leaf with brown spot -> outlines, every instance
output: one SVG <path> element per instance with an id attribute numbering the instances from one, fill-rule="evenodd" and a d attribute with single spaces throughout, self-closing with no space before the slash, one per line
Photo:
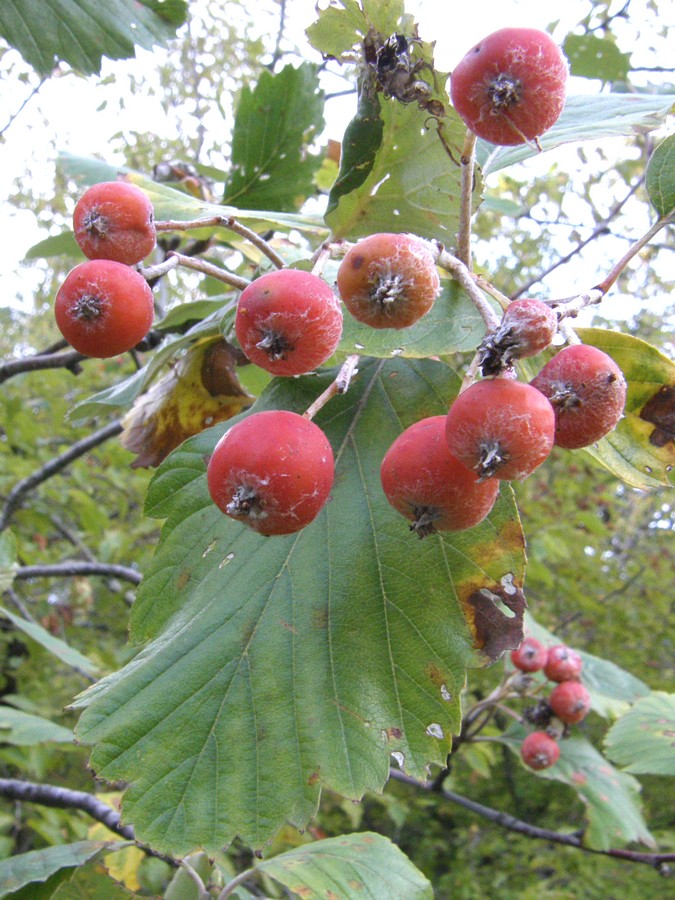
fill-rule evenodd
<path id="1" fill-rule="evenodd" d="M 639 414 L 640 418 L 656 426 L 649 438 L 650 443 L 657 447 L 664 447 L 669 443 L 675 442 L 675 386 L 664 385 L 646 403 Z"/>
<path id="2" fill-rule="evenodd" d="M 235 355 L 223 338 L 206 338 L 195 343 L 184 356 L 175 362 L 172 368 L 138 399 L 123 420 L 124 430 L 120 441 L 126 449 L 137 454 L 132 467 L 151 467 L 159 465 L 166 456 L 186 439 L 217 423 L 231 418 L 251 403 L 253 399 L 239 384 L 235 370 Z"/>
<path id="3" fill-rule="evenodd" d="M 496 584 L 480 586 L 469 593 L 463 594 L 460 598 L 473 634 L 476 648 L 484 653 L 488 660 L 495 661 L 507 651 L 517 648 L 523 640 L 523 617 L 526 606 L 526 601 L 522 589 L 511 585 L 507 588 Z"/>

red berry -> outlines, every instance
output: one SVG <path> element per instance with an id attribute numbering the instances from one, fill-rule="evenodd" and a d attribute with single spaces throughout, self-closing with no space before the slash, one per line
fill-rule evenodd
<path id="1" fill-rule="evenodd" d="M 479 349 L 482 374 L 486 376 L 499 374 L 515 360 L 536 355 L 550 344 L 557 330 L 558 321 L 556 313 L 547 304 L 535 299 L 520 299 L 512 302 L 507 308 L 498 329 L 485 337 Z"/>
<path id="2" fill-rule="evenodd" d="M 435 416 L 424 419 L 412 425 L 396 438 L 385 455 L 381 467 L 381 483 L 388 501 L 395 509 L 412 522 L 411 528 L 421 538 L 438 531 L 455 531 L 472 527 L 484 519 L 493 507 L 498 491 L 498 483 L 491 481 L 480 482 L 475 474 L 459 462 L 449 451 L 445 437 L 445 416 Z"/>
<path id="3" fill-rule="evenodd" d="M 553 406 L 556 417 L 555 444 L 567 449 L 575 449 L 591 445 L 609 433 L 619 421 L 624 409 L 627 387 L 622 372 L 611 357 L 594 347 L 582 344 L 575 344 L 563 348 L 547 363 L 531 383 L 547 397 Z"/>
<path id="4" fill-rule="evenodd" d="M 440 282 L 432 254 L 420 240 L 408 234 L 377 233 L 358 241 L 346 254 L 337 273 L 338 290 L 345 305 L 354 318 L 374 328 L 405 328 L 415 323 L 431 309 L 440 289 Z"/>
<path id="5" fill-rule="evenodd" d="M 515 667 L 524 672 L 532 672 L 541 670 L 546 662 L 548 653 L 546 647 L 539 641 L 532 637 L 526 637 L 517 649 L 511 652 L 511 661 Z"/>
<path id="6" fill-rule="evenodd" d="M 468 128 L 481 138 L 499 145 L 514 145 L 534 141 L 557 121 L 564 106 L 567 74 L 567 63 L 561 51 L 548 34 L 530 28 L 505 28 L 490 34 L 468 51 L 451 74 L 451 98 L 453 106 Z"/>
<path id="7" fill-rule="evenodd" d="M 334 478 L 334 460 L 331 446 L 322 430 L 311 421 L 296 413 L 280 410 L 271 410 L 253 414 L 235 424 L 225 433 L 216 446 L 207 467 L 207 480 L 209 492 L 215 504 L 226 514 L 264 535 L 289 534 L 300 530 L 316 517 L 328 498 Z"/>
<path id="8" fill-rule="evenodd" d="M 54 313 L 60 331 L 73 348 L 85 355 L 98 358 L 108 358 L 130 350 L 146 336 L 153 321 L 153 296 L 148 284 L 140 274 L 128 266 L 109 260 L 93 260 L 78 265 L 67 275 L 56 296 Z"/>
<path id="9" fill-rule="evenodd" d="M 107 259 L 130 265 L 138 263 L 147 257 L 155 246 L 156 236 L 152 203 L 144 192 L 132 184 L 123 181 L 96 183 L 82 195 L 75 208 L 73 218 L 74 233 L 77 242 L 88 259 Z"/>
<path id="10" fill-rule="evenodd" d="M 294 269 L 282 269 L 262 275 L 245 288 L 239 298 L 235 321 L 235 331 L 241 347 L 250 361 L 275 375 L 288 376 L 306 373 L 325 362 L 336 349 L 342 333 L 342 311 L 338 300 L 327 283 L 311 273 Z"/>
<path id="11" fill-rule="evenodd" d="M 557 682 L 561 682 L 578 679 L 582 669 L 583 663 L 579 654 L 574 650 L 564 645 L 556 645 L 549 648 L 546 662 L 544 666 L 544 673 L 549 680 Z"/>
<path id="12" fill-rule="evenodd" d="M 522 760 L 531 768 L 538 771 L 548 768 L 556 763 L 560 755 L 560 749 L 558 743 L 545 732 L 541 731 L 536 731 L 529 734 L 522 742 L 520 751 Z"/>
<path id="13" fill-rule="evenodd" d="M 563 722 L 567 724 L 574 724 L 583 720 L 589 712 L 591 705 L 590 694 L 583 684 L 577 681 L 564 681 L 556 686 L 551 693 L 548 702 L 554 714 Z"/>
<path id="14" fill-rule="evenodd" d="M 462 463 L 476 472 L 480 478 L 494 477 L 501 480 L 524 479 L 548 457 L 553 445 L 555 418 L 551 405 L 540 393 L 526 384 L 508 379 L 498 378 L 477 382 L 459 395 L 450 408 L 446 421 L 446 436 L 450 450 Z"/>

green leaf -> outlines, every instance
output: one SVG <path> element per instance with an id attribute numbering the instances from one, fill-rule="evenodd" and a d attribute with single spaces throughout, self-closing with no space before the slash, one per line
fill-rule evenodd
<path id="1" fill-rule="evenodd" d="M 4 896 L 29 884 L 45 881 L 60 870 L 76 868 L 102 854 L 129 846 L 129 842 L 109 841 L 80 841 L 75 843 L 53 846 L 25 853 L 0 861 L 0 896 Z"/>
<path id="2" fill-rule="evenodd" d="M 12 586 L 16 572 L 19 567 L 17 559 L 17 545 L 15 535 L 9 530 L 5 530 L 0 536 L 0 594 L 7 590 Z"/>
<path id="3" fill-rule="evenodd" d="M 641 699 L 623 716 L 615 723 L 605 736 L 605 748 L 608 756 L 615 762 L 624 767 L 624 771 L 635 774 L 647 774 L 675 776 L 675 695 L 662 692 L 655 692 Z"/>
<path id="4" fill-rule="evenodd" d="M 4 0 L 0 7 L 0 34 L 42 75 L 49 75 L 58 61 L 64 61 L 83 74 L 99 73 L 103 55 L 113 60 L 134 57 L 136 45 L 150 50 L 154 45 L 162 45 L 175 36 L 176 30 L 187 18 L 187 0 L 115 0 L 103 4 L 96 0 Z"/>
<path id="5" fill-rule="evenodd" d="M 443 280 L 441 293 L 430 312 L 411 327 L 404 329 L 374 329 L 357 321 L 351 315 L 345 315 L 343 332 L 339 349 L 341 353 L 350 354 L 356 352 L 369 356 L 388 358 L 395 356 L 418 358 L 446 355 L 456 351 L 466 352 L 477 348 L 485 333 L 485 324 L 473 303 L 455 282 Z"/>
<path id="6" fill-rule="evenodd" d="M 132 610 L 132 639 L 150 642 L 132 662 L 85 693 L 76 704 L 87 707 L 78 726 L 79 739 L 95 745 L 91 763 L 101 778 L 130 782 L 123 809 L 142 840 L 180 855 L 200 845 L 208 852 L 239 836 L 256 848 L 272 837 L 285 819 L 302 827 L 314 812 L 322 785 L 354 799 L 385 784 L 392 752 L 408 772 L 422 778 L 430 761 L 443 762 L 460 721 L 459 695 L 467 666 L 494 658 L 521 640 L 523 539 L 510 488 L 506 487 L 488 519 L 473 530 L 418 540 L 386 501 L 378 477 L 383 453 L 402 429 L 423 416 L 442 413 L 459 388 L 459 378 L 441 362 L 367 359 L 347 393 L 334 398 L 317 417 L 336 453 L 336 481 L 331 499 L 314 522 L 298 534 L 265 539 L 221 514 L 209 499 L 204 463 L 227 427 L 217 426 L 187 441 L 158 468 L 145 507 L 149 515 L 168 517 L 156 555 Z M 274 380 L 254 408 L 305 409 L 336 375 Z"/>
<path id="7" fill-rule="evenodd" d="M 361 6 L 356 0 L 338 0 L 324 9 L 318 8 L 318 18 L 305 30 L 311 45 L 325 56 L 338 59 L 346 53 L 359 48 L 370 28 L 383 35 L 388 36 L 401 28 L 401 19 L 404 15 L 404 7 L 401 0 L 387 0 L 374 3 L 365 1 Z"/>
<path id="8" fill-rule="evenodd" d="M 68 153 L 60 153 L 59 158 L 60 166 L 66 175 L 84 186 L 104 181 L 115 180 L 121 173 L 144 191 L 153 203 L 156 221 L 175 220 L 190 221 L 195 219 L 218 216 L 227 217 L 235 215 L 238 221 L 261 230 L 271 227 L 286 229 L 294 228 L 325 233 L 325 227 L 320 217 L 307 214 L 272 211 L 246 210 L 227 205 L 223 206 L 205 201 L 165 184 L 156 182 L 147 177 L 124 166 L 116 167 L 97 159 L 76 156 Z M 232 233 L 223 228 L 209 227 L 205 229 L 194 229 L 190 231 L 191 238 L 208 237 L 215 234 L 226 240 L 232 237 Z"/>
<path id="9" fill-rule="evenodd" d="M 675 135 L 672 134 L 660 143 L 651 156 L 646 169 L 646 186 L 650 201 L 661 218 L 665 218 L 675 210 Z"/>
<path id="10" fill-rule="evenodd" d="M 627 484 L 642 489 L 671 484 L 673 467 L 675 463 L 675 364 L 653 346 L 629 334 L 594 328 L 580 328 L 577 332 L 583 341 L 599 348 L 613 358 L 623 372 L 628 384 L 625 414 L 615 429 L 605 438 L 583 451 Z"/>
<path id="11" fill-rule="evenodd" d="M 366 896 L 371 900 L 434 900 L 430 882 L 410 861 L 400 849 L 387 838 L 371 832 L 364 832 L 325 839 L 303 845 L 258 863 L 255 870 L 263 872 L 305 900 L 317 900 L 328 897 L 346 897 Z"/>
<path id="12" fill-rule="evenodd" d="M 528 769 L 534 776 L 567 784 L 575 791 L 586 807 L 588 827 L 584 836 L 584 843 L 592 849 L 603 851 L 624 843 L 640 842 L 652 848 L 657 846 L 642 817 L 639 794 L 640 786 L 635 778 L 617 770 L 584 738 L 567 738 L 560 741 L 560 757 L 557 763 L 550 768 L 535 773 Z M 516 726 L 498 739 L 503 743 L 507 744 L 513 752 L 519 754 L 520 745 L 526 733 L 524 729 Z"/>
<path id="13" fill-rule="evenodd" d="M 98 667 L 95 663 L 60 639 L 55 637 L 40 625 L 17 616 L 5 608 L 0 607 L 0 614 L 11 621 L 13 625 L 29 637 L 34 640 L 67 665 L 81 670 L 89 674 L 95 675 L 98 671 Z"/>
<path id="14" fill-rule="evenodd" d="M 32 246 L 25 255 L 25 260 L 29 260 L 59 256 L 71 256 L 69 257 L 84 259 L 84 256 L 77 243 L 72 231 L 67 231 L 47 238 Z"/>
<path id="15" fill-rule="evenodd" d="M 630 53 L 624 53 L 620 51 L 615 41 L 608 37 L 601 38 L 593 34 L 569 34 L 563 44 L 563 50 L 570 63 L 570 71 L 573 76 L 599 79 L 606 82 L 626 81 L 631 67 L 630 60 Z"/>
<path id="16" fill-rule="evenodd" d="M 297 68 L 289 65 L 277 74 L 263 70 L 255 89 L 244 87 L 239 99 L 232 138 L 231 173 L 222 202 L 255 210 L 295 211 L 313 191 L 313 177 L 322 159 L 305 151 L 323 128 L 323 95 L 320 89 L 315 65 L 304 64 Z"/>
<path id="17" fill-rule="evenodd" d="M 445 239 L 449 245 L 454 244 L 459 225 L 461 170 L 458 164 L 466 128 L 451 108 L 441 124 L 444 142 L 453 150 L 455 161 L 449 156 L 429 115 L 414 104 L 403 105 L 394 100 L 381 100 L 382 137 L 372 139 L 372 162 L 365 180 L 349 192 L 341 196 L 331 193 L 326 220 L 336 237 L 352 239 L 376 232 L 409 232 L 428 238 Z M 345 154 L 338 182 L 347 168 L 364 166 L 364 160 L 359 156 L 354 160 Z M 477 177 L 474 192 L 479 197 L 481 182 Z M 370 128 L 380 128 L 375 121 Z"/>
<path id="18" fill-rule="evenodd" d="M 0 741 L 20 746 L 29 746 L 46 742 L 73 743 L 74 737 L 72 730 L 56 724 L 39 716 L 29 714 L 0 703 Z"/>
<path id="19" fill-rule="evenodd" d="M 611 93 L 598 95 L 569 96 L 559 120 L 539 140 L 542 150 L 546 151 L 568 143 L 648 132 L 660 126 L 668 114 L 675 99 L 674 95 L 644 95 Z M 485 176 L 539 154 L 534 146 L 498 147 L 480 139 L 477 143 L 476 158 Z"/>
<path id="20" fill-rule="evenodd" d="M 583 661 L 582 681 L 591 694 L 591 707 L 593 711 L 606 718 L 622 715 L 630 704 L 650 694 L 650 688 L 641 680 L 612 662 L 576 648 Z M 547 646 L 552 646 L 566 642 L 536 622 L 530 614 L 526 612 L 525 621 L 525 632 L 539 640 Z"/>

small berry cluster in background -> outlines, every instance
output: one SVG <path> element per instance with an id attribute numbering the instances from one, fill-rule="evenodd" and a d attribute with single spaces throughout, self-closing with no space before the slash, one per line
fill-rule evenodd
<path id="1" fill-rule="evenodd" d="M 516 668 L 526 675 L 541 671 L 554 686 L 547 698 L 541 699 L 537 705 L 525 712 L 525 718 L 539 727 L 524 739 L 521 746 L 521 757 L 527 766 L 535 770 L 546 769 L 553 765 L 560 757 L 559 738 L 566 736 L 569 726 L 581 722 L 589 712 L 591 704 L 590 694 L 580 680 L 583 666 L 581 656 L 573 649 L 561 644 L 554 645 L 547 649 L 541 642 L 532 637 L 526 637 L 517 649 L 511 652 L 511 661 Z"/>

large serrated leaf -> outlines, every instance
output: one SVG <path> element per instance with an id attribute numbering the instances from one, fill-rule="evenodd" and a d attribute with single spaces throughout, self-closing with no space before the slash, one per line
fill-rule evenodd
<path id="1" fill-rule="evenodd" d="M 672 484 L 675 461 L 675 364 L 656 348 L 644 341 L 626 333 L 595 328 L 582 328 L 577 331 L 582 340 L 602 350 L 615 360 L 627 380 L 628 386 L 624 417 L 610 434 L 584 451 L 619 478 L 631 486 L 643 489 Z"/>
<path id="2" fill-rule="evenodd" d="M 333 898 L 366 896 L 371 900 L 434 900 L 430 882 L 389 839 L 370 831 L 326 839 L 303 845 L 259 863 L 256 869 L 265 873 L 304 900 L 318 900 L 329 897 Z"/>
<path id="3" fill-rule="evenodd" d="M 675 101 L 675 95 L 642 95 L 610 93 L 612 94 L 572 96 L 568 97 L 561 116 L 551 129 L 539 137 L 539 144 L 544 151 L 553 149 L 566 143 L 601 139 L 614 136 L 622 136 L 654 130 L 662 124 Z M 536 155 L 540 152 L 533 146 L 499 147 L 479 139 L 477 143 L 476 158 L 485 176 Z"/>
<path id="4" fill-rule="evenodd" d="M 162 45 L 175 36 L 176 29 L 185 21 L 187 14 L 187 0 L 112 0 L 103 4 L 98 0 L 4 0 L 0 6 L 0 34 L 42 75 L 48 75 L 58 61 L 64 61 L 83 74 L 99 73 L 103 56 L 114 60 L 133 57 L 137 45 L 149 50 L 155 45 Z"/>
<path id="5" fill-rule="evenodd" d="M 662 692 L 654 692 L 639 700 L 605 735 L 605 746 L 607 754 L 613 761 L 624 767 L 624 771 L 635 774 L 675 775 L 675 758 L 674 747 L 675 725 L 675 695 Z"/>
<path id="6" fill-rule="evenodd" d="M 313 524 L 293 536 L 263 538 L 221 514 L 209 500 L 205 475 L 206 461 L 225 427 L 216 427 L 189 440 L 161 465 L 148 493 L 147 512 L 168 517 L 156 556 L 132 612 L 132 638 L 150 642 L 131 663 L 84 694 L 77 703 L 86 707 L 77 730 L 81 741 L 96 744 L 91 763 L 101 778 L 130 782 L 124 801 L 125 817 L 152 846 L 181 855 L 197 846 L 213 851 L 239 834 L 245 842 L 259 848 L 287 820 L 303 826 L 315 810 L 321 785 L 353 798 L 385 785 L 392 751 L 408 772 L 422 778 L 430 761 L 443 762 L 460 719 L 459 695 L 468 665 L 494 658 L 521 639 L 523 539 L 511 492 L 507 486 L 488 519 L 473 530 L 418 540 L 388 504 L 379 484 L 379 468 L 384 452 L 403 427 L 424 416 L 442 413 L 458 390 L 459 378 L 440 362 L 366 359 L 348 394 L 334 398 L 315 419 L 327 434 L 336 453 L 336 479 L 332 497 Z M 254 408 L 305 409 L 335 374 L 274 381 Z"/>
<path id="7" fill-rule="evenodd" d="M 231 171 L 223 199 L 224 203 L 255 210 L 295 211 L 313 191 L 313 175 L 321 163 L 320 157 L 307 154 L 306 149 L 323 127 L 323 96 L 319 89 L 316 66 L 304 64 L 296 68 L 288 65 L 277 75 L 264 70 L 254 89 L 244 87 L 239 99 L 232 138 Z"/>
<path id="8" fill-rule="evenodd" d="M 664 218 L 672 214 L 675 209 L 675 135 L 670 135 L 655 149 L 648 163 L 646 171 L 646 187 L 650 200 L 660 217 Z"/>
<path id="9" fill-rule="evenodd" d="M 553 780 L 566 784 L 574 790 L 586 807 L 588 826 L 583 841 L 592 849 L 604 851 L 625 843 L 640 842 L 650 847 L 655 847 L 655 842 L 643 819 L 639 795 L 641 787 L 635 778 L 617 770 L 587 741 L 581 738 L 567 738 L 560 741 L 560 757 L 556 764 L 547 769 L 532 774 L 544 779 Z M 496 739 L 506 744 L 517 754 L 526 731 L 518 726 Z"/>

